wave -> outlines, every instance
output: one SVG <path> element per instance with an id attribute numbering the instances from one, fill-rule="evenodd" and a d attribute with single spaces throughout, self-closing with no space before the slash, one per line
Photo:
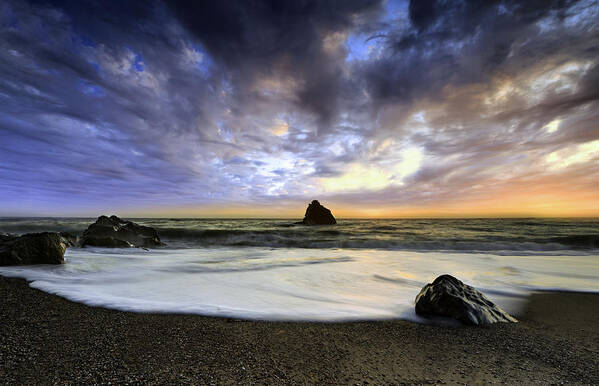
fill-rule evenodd
<path id="1" fill-rule="evenodd" d="M 413 232 L 397 232 L 392 234 L 370 230 L 362 232 L 312 228 L 279 230 L 273 229 L 255 230 L 233 229 L 201 229 L 159 228 L 158 233 L 169 245 L 180 246 L 184 245 L 196 247 L 233 246 L 247 247 L 252 246 L 279 248 L 283 247 L 373 249 L 431 251 L 437 250 L 448 251 L 469 251 L 478 252 L 517 251 L 524 252 L 528 251 L 547 252 L 570 250 L 581 252 L 599 250 L 599 235 L 576 235 L 547 238 L 532 238 L 531 240 L 521 237 L 491 239 L 487 238 L 472 239 L 424 237 Z"/>
<path id="2" fill-rule="evenodd" d="M 599 248 L 599 234 L 587 234 L 583 235 L 572 235 L 556 237 L 552 238 L 551 241 L 560 244 L 578 248 L 591 249 Z"/>
<path id="3" fill-rule="evenodd" d="M 68 264 L 57 266 L 22 266 L 0 267 L 0 275 L 26 278 L 32 287 L 92 306 L 100 306 L 127 311 L 185 313 L 252 319 L 277 320 L 315 320 L 330 321 L 398 318 L 426 322 L 414 313 L 414 299 L 424 285 L 442 273 L 452 274 L 483 292 L 488 298 L 508 312 L 517 315 L 529 292 L 538 289 L 551 289 L 596 292 L 599 288 L 599 266 L 589 263 L 588 256 L 561 256 L 557 258 L 506 256 L 499 258 L 483 255 L 409 252 L 401 251 L 323 250 L 255 248 L 203 248 L 139 250 L 133 249 L 71 248 L 66 253 Z"/>
<path id="4" fill-rule="evenodd" d="M 82 233 L 95 219 L 78 218 L 76 219 L 62 219 L 58 218 L 52 219 L 36 219 L 0 218 L 0 233 L 20 234 L 42 232 L 67 232 L 75 234 Z"/>
<path id="5" fill-rule="evenodd" d="M 396 277 L 389 277 L 381 275 L 376 274 L 372 276 L 376 280 L 382 281 L 385 282 L 395 283 L 399 285 L 405 285 L 415 287 L 420 289 L 426 285 L 426 282 Z"/>
<path id="6" fill-rule="evenodd" d="M 308 227 L 295 224 L 290 220 L 240 219 L 170 219 L 132 219 L 143 225 L 154 227 L 161 238 L 171 248 L 226 247 L 250 247 L 328 249 L 348 248 L 355 249 L 477 252 L 499 254 L 511 253 L 526 254 L 550 254 L 561 253 L 586 255 L 599 253 L 599 220 L 541 219 L 478 219 L 426 220 L 411 219 L 397 220 L 344 220 L 334 226 Z M 0 231 L 17 234 L 46 231 L 67 232 L 79 236 L 95 220 L 90 218 L 32 218 L 28 219 L 0 218 Z"/>

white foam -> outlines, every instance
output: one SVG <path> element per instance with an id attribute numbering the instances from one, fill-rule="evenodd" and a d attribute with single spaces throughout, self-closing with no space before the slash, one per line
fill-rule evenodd
<path id="1" fill-rule="evenodd" d="M 142 251 L 134 249 L 69 249 L 66 255 L 67 263 L 59 266 L 1 267 L 0 274 L 25 278 L 31 281 L 31 286 L 82 303 L 128 311 L 182 313 L 273 320 L 362 320 L 398 318 L 425 322 L 414 313 L 414 299 L 422 286 L 441 274 L 449 273 L 482 290 L 492 300 L 508 311 L 516 314 L 527 292 L 535 288 L 599 291 L 599 256 L 500 256 L 487 254 L 364 250 L 269 249 L 265 248 L 215 248 Z"/>

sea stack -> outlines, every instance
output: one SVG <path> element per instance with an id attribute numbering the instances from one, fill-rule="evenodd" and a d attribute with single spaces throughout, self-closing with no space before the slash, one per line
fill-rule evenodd
<path id="1" fill-rule="evenodd" d="M 336 220 L 329 209 L 321 205 L 318 200 L 313 200 L 309 205 L 306 210 L 305 216 L 303 220 L 298 223 L 305 225 L 331 225 L 336 224 Z"/>
<path id="2" fill-rule="evenodd" d="M 59 233 L 44 232 L 42 233 L 30 233 L 19 236 L 15 235 L 0 234 L 0 266 L 13 265 L 52 264 L 60 264 L 64 263 L 64 255 L 66 248 L 65 242 Z"/>
<path id="3" fill-rule="evenodd" d="M 156 247 L 164 245 L 160 240 L 155 229 L 150 227 L 140 225 L 133 222 L 124 220 L 114 215 L 109 217 L 105 216 L 100 216 L 95 223 L 91 224 L 83 234 L 81 240 L 81 246 L 114 247 Z"/>
<path id="4" fill-rule="evenodd" d="M 415 300 L 415 311 L 418 315 L 425 316 L 441 316 L 454 318 L 467 325 L 481 325 L 499 322 L 517 322 L 517 320 L 503 310 L 485 297 L 481 292 L 450 275 L 445 274 L 436 278 L 432 283 L 426 284 L 417 296 Z"/>

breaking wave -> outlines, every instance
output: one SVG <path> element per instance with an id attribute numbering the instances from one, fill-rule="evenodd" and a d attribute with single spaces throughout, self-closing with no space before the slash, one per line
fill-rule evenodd
<path id="1" fill-rule="evenodd" d="M 134 221 L 156 228 L 160 237 L 171 248 L 232 247 L 304 248 L 313 249 L 358 249 L 480 252 L 498 254 L 596 254 L 599 249 L 599 221 L 592 219 L 409 219 L 383 220 L 339 220 L 337 225 L 311 227 L 294 224 L 292 220 L 244 219 L 134 219 Z M 89 218 L 40 218 L 34 219 L 2 218 L 0 222 L 0 232 L 21 233 L 48 231 L 69 232 L 79 236 L 95 219 Z"/>
<path id="2" fill-rule="evenodd" d="M 71 248 L 65 255 L 67 263 L 59 266 L 26 266 L 0 267 L 0 275 L 26 278 L 32 287 L 82 303 L 127 311 L 189 313 L 250 319 L 283 320 L 370 320 L 396 318 L 426 322 L 414 313 L 414 299 L 424 285 L 443 273 L 451 274 L 474 286 L 505 310 L 517 316 L 530 290 L 542 289 L 599 291 L 599 266 L 589 256 L 496 256 L 485 254 L 367 250 L 286 248 L 282 249 L 220 247 L 216 248 L 158 249 L 147 251 L 140 249 Z"/>
<path id="3" fill-rule="evenodd" d="M 395 237 L 380 238 L 375 235 L 360 235 L 344 234 L 340 232 L 316 232 L 309 235 L 302 232 L 255 231 L 210 229 L 206 230 L 166 230 L 159 229 L 159 234 L 166 240 L 176 244 L 179 240 L 198 247 L 205 246 L 211 247 L 218 246 L 260 246 L 277 248 L 284 247 L 317 248 L 359 248 L 374 249 L 432 251 L 436 250 L 461 251 L 537 251 L 541 252 L 562 251 L 573 248 L 577 250 L 587 249 L 591 250 L 599 248 L 599 236 L 575 235 L 531 241 L 511 240 L 485 241 L 446 239 L 431 240 L 423 239 L 408 239 L 405 234 L 400 234 Z"/>

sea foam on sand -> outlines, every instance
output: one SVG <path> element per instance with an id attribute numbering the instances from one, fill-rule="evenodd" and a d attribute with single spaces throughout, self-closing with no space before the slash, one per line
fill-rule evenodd
<path id="1" fill-rule="evenodd" d="M 30 280 L 32 287 L 90 305 L 137 312 L 192 313 L 206 315 L 272 320 L 320 320 L 324 321 L 384 319 L 395 318 L 426 322 L 414 313 L 414 299 L 422 287 L 440 274 L 448 273 L 479 289 L 506 311 L 516 315 L 528 292 L 535 289 L 551 289 L 599 292 L 599 267 L 596 256 L 580 255 L 558 256 L 537 255 L 519 256 L 461 253 L 336 249 L 276 249 L 256 247 L 240 248 L 163 249 L 147 251 L 139 249 L 103 249 L 99 248 L 69 249 L 66 254 L 66 264 L 57 266 L 0 267 L 0 274 Z"/>

